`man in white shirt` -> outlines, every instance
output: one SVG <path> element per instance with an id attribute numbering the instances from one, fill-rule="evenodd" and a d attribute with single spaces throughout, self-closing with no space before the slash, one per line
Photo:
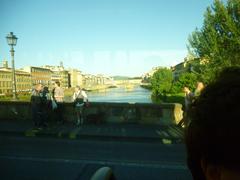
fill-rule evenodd
<path id="1" fill-rule="evenodd" d="M 64 91 L 60 86 L 60 82 L 58 81 L 56 81 L 54 85 L 55 86 L 52 93 L 53 93 L 53 97 L 57 104 L 57 108 L 55 109 L 57 121 L 58 123 L 62 124 L 64 123 L 63 116 L 63 106 L 62 102 L 63 104 L 64 95 Z"/>
<path id="2" fill-rule="evenodd" d="M 75 91 L 73 95 L 73 101 L 75 106 L 75 110 L 77 115 L 77 118 L 76 125 L 82 125 L 83 123 L 83 112 L 84 104 L 86 103 L 88 106 L 88 99 L 87 94 L 79 87 L 81 86 L 76 86 L 75 89 Z"/>

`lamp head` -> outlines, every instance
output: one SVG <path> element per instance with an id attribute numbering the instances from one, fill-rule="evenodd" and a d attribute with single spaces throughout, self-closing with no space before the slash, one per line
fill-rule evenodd
<path id="1" fill-rule="evenodd" d="M 6 37 L 8 45 L 12 46 L 16 46 L 17 42 L 17 38 L 18 39 L 13 33 L 14 32 L 10 32 Z"/>

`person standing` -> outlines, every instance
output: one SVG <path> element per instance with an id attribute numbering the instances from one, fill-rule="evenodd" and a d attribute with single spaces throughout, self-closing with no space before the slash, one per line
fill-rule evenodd
<path id="1" fill-rule="evenodd" d="M 43 126 L 43 119 L 42 115 L 43 111 L 43 104 L 42 93 L 41 95 L 42 91 L 42 84 L 38 83 L 40 84 L 36 84 L 32 92 L 31 98 L 30 100 L 31 104 L 32 120 L 33 122 L 35 127 L 39 129 Z"/>
<path id="2" fill-rule="evenodd" d="M 192 93 L 188 87 L 184 87 L 183 90 L 185 96 L 184 100 L 185 104 L 185 108 L 184 106 L 185 110 L 186 113 L 188 111 L 193 99 L 194 95 L 194 93 Z"/>
<path id="3" fill-rule="evenodd" d="M 49 117 L 51 106 L 51 99 L 49 91 L 47 86 L 44 86 L 41 94 L 42 99 L 43 103 L 42 102 L 43 106 L 43 113 L 42 111 L 43 117 L 43 122 L 45 127 L 47 127 L 47 121 Z"/>
<path id="4" fill-rule="evenodd" d="M 188 124 L 187 117 L 189 110 L 190 107 L 192 103 L 194 97 L 194 93 L 192 93 L 188 87 L 184 87 L 183 90 L 185 96 L 184 99 L 184 108 L 183 121 L 181 125 L 181 126 L 186 127 Z"/>
<path id="5" fill-rule="evenodd" d="M 81 89 L 80 86 L 76 86 L 75 89 L 75 91 L 73 95 L 73 100 L 77 117 L 76 125 L 82 125 L 83 123 L 83 112 L 84 104 L 87 103 L 88 103 L 88 99 L 87 95 L 84 90 Z"/>
<path id="6" fill-rule="evenodd" d="M 200 96 L 201 93 L 204 88 L 204 86 L 203 82 L 198 81 L 196 85 L 196 88 L 194 92 L 194 97 L 196 97 Z"/>
<path id="7" fill-rule="evenodd" d="M 58 81 L 56 81 L 54 85 L 54 88 L 52 92 L 53 96 L 53 98 L 57 104 L 57 108 L 55 110 L 57 121 L 59 124 L 63 124 L 64 123 L 63 116 L 63 103 L 64 95 L 64 91 L 60 86 L 60 82 Z"/>

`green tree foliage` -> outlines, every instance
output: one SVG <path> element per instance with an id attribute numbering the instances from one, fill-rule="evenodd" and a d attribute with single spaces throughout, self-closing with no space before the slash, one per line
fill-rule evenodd
<path id="1" fill-rule="evenodd" d="M 181 74 L 179 78 L 173 85 L 171 92 L 174 93 L 178 93 L 182 92 L 183 87 L 187 87 L 192 91 L 194 90 L 196 86 L 196 82 L 198 81 L 198 76 L 196 74 L 187 72 L 182 74 Z"/>
<path id="2" fill-rule="evenodd" d="M 204 81 L 209 81 L 213 79 L 218 71 L 225 67 L 231 66 L 240 65 L 240 0 L 228 0 L 226 4 L 219 0 L 215 0 L 212 6 L 208 7 L 204 15 L 204 21 L 203 25 L 201 29 L 197 29 L 190 35 L 189 40 L 189 51 L 193 54 L 200 59 L 204 59 L 208 60 L 204 63 L 199 63 L 193 68 L 197 69 L 199 74 L 206 80 Z"/>
<path id="3" fill-rule="evenodd" d="M 172 84 L 173 78 L 172 71 L 170 69 L 164 68 L 160 68 L 154 73 L 150 81 L 151 82 L 152 90 L 154 96 L 158 96 L 162 97 L 166 96 L 166 94 L 170 92 Z"/>

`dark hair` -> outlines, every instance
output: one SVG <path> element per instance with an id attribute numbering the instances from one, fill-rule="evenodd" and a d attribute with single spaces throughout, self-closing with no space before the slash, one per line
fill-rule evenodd
<path id="1" fill-rule="evenodd" d="M 60 88 L 60 83 L 61 82 L 57 81 L 54 83 L 57 84 Z"/>
<path id="2" fill-rule="evenodd" d="M 201 96 L 191 105 L 189 119 L 190 123 L 186 130 L 185 138 L 187 151 L 187 160 L 190 171 L 191 170 L 194 180 L 205 180 L 203 172 L 201 168 L 201 159 L 204 159 L 208 164 L 217 165 L 221 165 L 230 169 L 238 169 L 240 166 L 240 147 L 239 143 L 240 137 L 240 75 L 240 67 L 225 68 L 217 77 L 216 80 L 208 85 L 202 92 Z"/>
<path id="3" fill-rule="evenodd" d="M 43 91 L 48 93 L 49 91 L 48 87 L 46 86 L 44 86 Z"/>

